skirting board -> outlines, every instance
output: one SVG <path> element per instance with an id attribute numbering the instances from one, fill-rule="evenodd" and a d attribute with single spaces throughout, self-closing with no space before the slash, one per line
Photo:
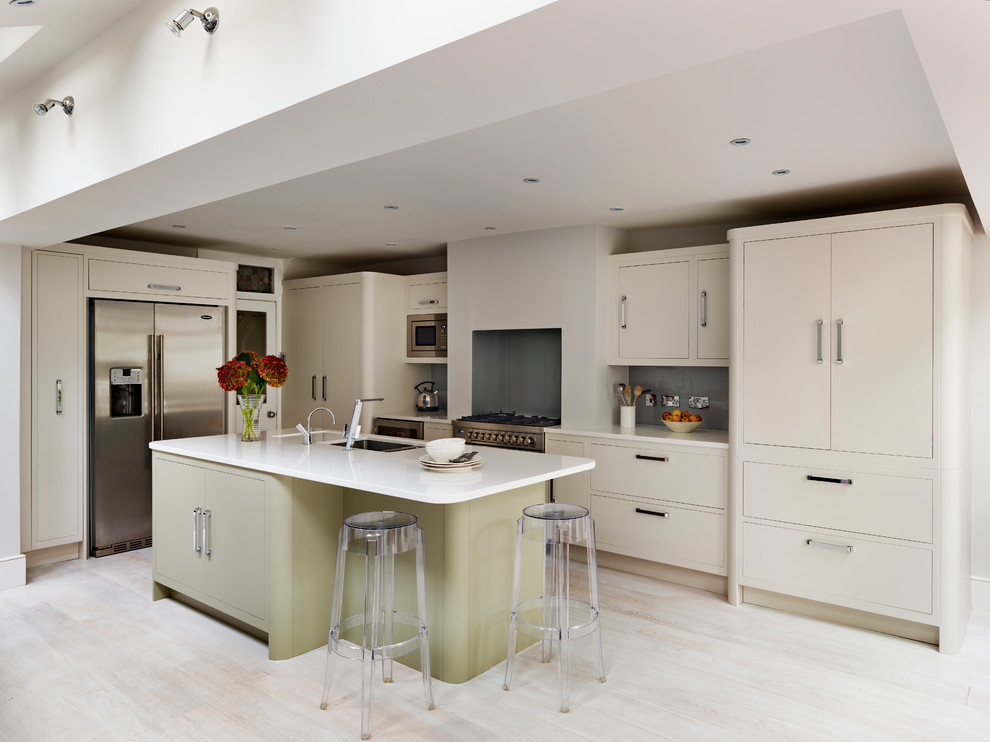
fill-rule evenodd
<path id="1" fill-rule="evenodd" d="M 990 612 L 990 578 L 972 577 L 972 609 L 976 611 L 985 612 Z"/>
<path id="2" fill-rule="evenodd" d="M 26 557 L 22 554 L 0 560 L 0 591 L 16 587 L 23 587 L 26 583 Z"/>

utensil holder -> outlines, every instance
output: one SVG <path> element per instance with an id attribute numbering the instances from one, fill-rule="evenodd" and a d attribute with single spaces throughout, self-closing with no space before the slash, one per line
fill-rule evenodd
<path id="1" fill-rule="evenodd" d="M 635 428 L 635 418 L 636 408 L 633 406 L 620 406 L 620 428 Z"/>

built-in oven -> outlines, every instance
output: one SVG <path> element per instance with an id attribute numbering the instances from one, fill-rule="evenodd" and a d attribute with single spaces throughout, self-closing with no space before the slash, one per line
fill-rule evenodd
<path id="1" fill-rule="evenodd" d="M 432 357 L 443 358 L 447 357 L 447 313 L 441 314 L 419 314 L 409 315 L 407 319 L 407 357 L 416 358 Z"/>
<path id="2" fill-rule="evenodd" d="M 424 439 L 424 422 L 392 418 L 378 417 L 373 419 L 373 430 L 375 434 L 386 436 L 420 440 Z"/>

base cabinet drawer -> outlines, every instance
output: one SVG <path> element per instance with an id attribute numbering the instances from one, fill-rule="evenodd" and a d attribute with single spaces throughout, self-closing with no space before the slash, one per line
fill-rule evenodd
<path id="1" fill-rule="evenodd" d="M 674 447 L 667 449 L 643 446 L 623 446 L 589 443 L 587 455 L 596 461 L 596 467 L 591 470 L 591 490 L 599 492 L 606 492 L 687 504 L 721 508 L 725 508 L 725 455 L 710 455 L 685 452 Z"/>
<path id="2" fill-rule="evenodd" d="M 744 584 L 791 594 L 801 597 L 875 611 L 879 605 L 930 615 L 933 611 L 934 555 L 930 548 L 883 543 L 816 532 L 744 522 L 742 569 Z"/>
<path id="3" fill-rule="evenodd" d="M 756 518 L 928 543 L 933 543 L 934 482 L 930 479 L 841 471 L 816 470 L 803 467 L 746 461 L 743 466 L 743 516 L 749 518 Z"/>
<path id="4" fill-rule="evenodd" d="M 90 290 L 97 291 L 175 296 L 208 299 L 229 299 L 231 275 L 220 271 L 206 270 L 92 259 L 88 263 L 88 284 Z"/>
<path id="5" fill-rule="evenodd" d="M 725 559 L 725 514 L 671 506 L 653 501 L 642 501 L 591 494 L 591 514 L 595 522 L 597 547 L 601 550 L 708 572 L 724 573 Z"/>

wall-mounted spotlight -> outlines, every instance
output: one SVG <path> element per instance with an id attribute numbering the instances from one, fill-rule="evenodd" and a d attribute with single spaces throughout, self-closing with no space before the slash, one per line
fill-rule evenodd
<path id="1" fill-rule="evenodd" d="M 66 115 L 72 115 L 74 108 L 74 98 L 71 96 L 67 96 L 61 100 L 57 100 L 49 98 L 40 103 L 35 104 L 33 107 L 34 112 L 39 116 L 43 116 L 49 111 L 59 105 Z"/>
<path id="2" fill-rule="evenodd" d="M 219 10 L 215 7 L 208 7 L 203 13 L 193 9 L 188 9 L 183 11 L 171 21 L 167 22 L 168 28 L 177 36 L 181 36 L 182 31 L 192 24 L 193 20 L 197 18 L 201 20 L 203 26 L 207 33 L 212 35 L 217 29 L 219 22 Z"/>

